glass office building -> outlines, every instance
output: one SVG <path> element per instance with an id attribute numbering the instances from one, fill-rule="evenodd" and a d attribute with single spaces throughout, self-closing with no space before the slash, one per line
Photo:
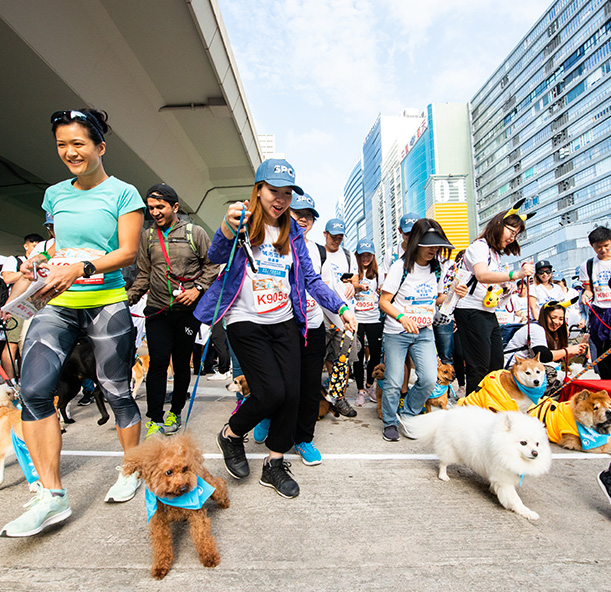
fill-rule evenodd
<path id="1" fill-rule="evenodd" d="M 611 202 L 611 69 L 611 3 L 604 0 L 556 0 L 471 100 L 471 115 L 476 197 L 480 230 L 496 212 L 507 209 L 520 199 L 526 199 L 523 211 L 536 211 L 536 216 L 528 221 L 525 236 L 521 237 L 522 259 L 548 259 L 568 280 L 579 263 L 592 256 L 586 236 L 598 224 L 608 225 Z"/>
<path id="2" fill-rule="evenodd" d="M 354 167 L 344 187 L 343 204 L 342 210 L 346 227 L 346 232 L 343 245 L 346 249 L 355 250 L 357 242 L 361 238 L 365 238 L 366 235 L 360 236 L 359 231 L 359 224 L 363 227 L 366 233 L 363 175 L 363 171 L 360 159 Z"/>

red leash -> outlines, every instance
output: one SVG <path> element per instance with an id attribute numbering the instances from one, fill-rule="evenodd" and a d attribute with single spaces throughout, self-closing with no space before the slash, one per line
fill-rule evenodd
<path id="1" fill-rule="evenodd" d="M 604 322 L 596 312 L 587 300 L 586 303 L 586 304 L 591 311 L 597 318 L 601 323 L 602 325 L 611 331 L 611 327 Z"/>

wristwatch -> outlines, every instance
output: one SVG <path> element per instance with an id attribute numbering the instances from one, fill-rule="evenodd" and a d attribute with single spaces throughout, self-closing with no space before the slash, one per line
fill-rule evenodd
<path id="1" fill-rule="evenodd" d="M 83 262 L 84 266 L 84 270 L 83 277 L 85 278 L 89 278 L 94 274 L 96 273 L 96 268 L 94 264 L 89 261 L 85 261 Z"/>
<path id="2" fill-rule="evenodd" d="M 201 285 L 197 285 L 196 283 L 195 288 L 200 292 L 202 292 L 203 291 L 203 287 Z"/>

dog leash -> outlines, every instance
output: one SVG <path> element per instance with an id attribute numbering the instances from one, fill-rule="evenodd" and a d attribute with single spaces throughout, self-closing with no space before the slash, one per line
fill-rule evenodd
<path id="1" fill-rule="evenodd" d="M 213 316 L 212 322 L 210 326 L 210 332 L 202 354 L 202 361 L 205 360 L 211 339 L 212 328 L 214 327 L 220 307 L 222 296 L 229 271 L 234 260 L 234 257 L 239 241 L 240 232 L 242 228 L 246 210 L 243 205 L 237 232 L 234 237 L 229 259 L 226 267 L 224 271 L 224 276 L 223 281 Z M 191 395 L 186 417 L 183 425 L 185 430 L 187 426 L 191 413 L 201 374 L 202 365 L 200 363 L 197 376 Z"/>

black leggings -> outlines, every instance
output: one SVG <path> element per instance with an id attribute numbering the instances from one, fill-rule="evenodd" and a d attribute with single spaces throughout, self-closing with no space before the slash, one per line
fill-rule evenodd
<path id="1" fill-rule="evenodd" d="M 281 323 L 266 325 L 245 321 L 232 323 L 227 326 L 227 333 L 231 346 L 239 361 L 250 389 L 250 394 L 229 421 L 230 429 L 238 436 L 243 436 L 265 418 L 272 418 L 265 445 L 272 451 L 285 454 L 295 443 L 295 431 L 300 395 L 299 377 L 301 370 L 301 360 L 299 344 L 300 334 L 294 319 Z"/>
<path id="2" fill-rule="evenodd" d="M 484 377 L 492 371 L 503 369 L 504 359 L 501 331 L 496 316 L 493 312 L 486 312 L 476 309 L 462 309 L 456 308 L 454 314 L 466 367 L 466 390 L 468 394 L 474 391 Z"/>
<path id="3" fill-rule="evenodd" d="M 301 365 L 300 398 L 295 437 L 295 443 L 311 442 L 314 436 L 315 426 L 318 416 L 321 393 L 321 378 L 326 348 L 326 333 L 324 323 L 317 328 L 308 330 L 306 347 L 304 338 L 300 335 Z"/>
<path id="4" fill-rule="evenodd" d="M 367 342 L 369 349 L 369 360 L 367 366 L 367 385 L 373 384 L 373 378 L 372 374 L 373 370 L 380 362 L 383 327 L 383 322 L 375 323 L 359 323 L 357 335 L 362 346 L 358 354 L 358 358 L 353 365 L 354 376 L 358 390 L 364 389 L 364 364 L 365 342 L 365 334 L 367 337 Z"/>
<path id="5" fill-rule="evenodd" d="M 146 333 L 150 359 L 150 365 L 146 380 L 147 398 L 147 415 L 154 423 L 164 423 L 164 412 L 163 408 L 166 393 L 167 373 L 171 356 L 174 375 L 174 379 L 171 412 L 180 415 L 185 404 L 191 376 L 190 361 L 195 340 L 200 324 L 191 311 L 168 311 L 146 318 Z M 150 314 L 147 308 L 145 314 Z"/>

